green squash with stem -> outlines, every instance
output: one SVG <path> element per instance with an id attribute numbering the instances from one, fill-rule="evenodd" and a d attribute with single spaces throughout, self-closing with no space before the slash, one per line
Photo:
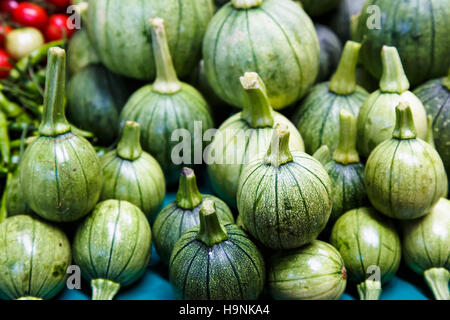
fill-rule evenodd
<path id="1" fill-rule="evenodd" d="M 141 209 L 150 220 L 154 219 L 162 204 L 165 196 L 165 182 L 163 173 L 161 168 L 157 161 L 149 154 L 142 150 L 140 142 L 140 127 L 138 123 L 127 120 L 121 138 L 116 149 L 104 155 L 101 159 L 101 163 L 103 175 L 103 182 L 100 200 L 114 199 L 127 201 L 135 205 Z"/>
<path id="2" fill-rule="evenodd" d="M 187 300 L 256 300 L 263 291 L 266 277 L 264 259 L 257 248 L 240 228 L 233 224 L 222 224 L 219 220 L 213 200 L 205 200 L 199 213 L 200 217 L 200 225 L 189 230 L 179 239 L 173 250 L 169 266 L 169 279 L 178 297 Z"/>
<path id="3" fill-rule="evenodd" d="M 223 224 L 234 223 L 234 217 L 228 206 L 221 200 L 214 196 L 206 194 L 200 194 L 197 186 L 196 177 L 193 170 L 189 168 L 183 168 L 180 175 L 179 186 L 177 193 L 176 200 L 171 203 L 163 209 L 158 215 L 152 227 L 154 242 L 156 250 L 161 259 L 164 263 L 168 264 L 173 249 L 176 243 L 186 231 L 200 224 L 199 212 L 203 204 L 206 200 L 211 200 L 215 202 L 217 216 Z"/>
<path id="4" fill-rule="evenodd" d="M 355 71 L 358 60 L 358 55 L 361 44 L 350 41 L 346 43 L 337 71 L 329 82 L 320 83 L 313 87 L 309 94 L 300 106 L 294 117 L 294 121 L 301 134 L 304 139 L 307 153 L 312 154 L 323 145 L 327 145 L 332 153 L 338 144 L 339 134 L 339 112 L 343 109 L 351 113 L 354 117 L 358 116 L 360 108 L 369 95 L 366 90 L 356 84 L 355 77 Z"/>
<path id="5" fill-rule="evenodd" d="M 351 34 L 351 26 L 353 17 L 359 15 L 365 4 L 366 0 L 341 0 L 338 5 L 336 11 L 329 20 L 330 26 L 333 30 L 338 36 L 344 42 L 352 39 Z"/>
<path id="6" fill-rule="evenodd" d="M 340 253 L 343 259 L 347 270 L 349 281 L 357 284 L 359 296 L 363 300 L 378 300 L 381 293 L 381 286 L 389 281 L 393 278 L 399 267 L 401 258 L 401 246 L 400 239 L 395 228 L 393 221 L 385 217 L 372 208 L 362 207 L 348 212 L 341 216 L 337 221 L 332 230 L 330 242 Z"/>
<path id="7" fill-rule="evenodd" d="M 70 39 L 68 43 L 67 54 L 68 67 L 68 71 L 69 75 L 73 75 L 80 71 L 85 67 L 91 64 L 97 64 L 100 62 L 97 54 L 91 44 L 89 40 L 87 32 L 85 29 L 81 29 L 74 34 Z"/>
<path id="8" fill-rule="evenodd" d="M 115 200 L 106 200 L 98 204 L 92 214 L 85 219 L 78 227 L 73 243 L 73 255 L 75 263 L 80 267 L 83 277 L 90 282 L 92 289 L 92 300 L 112 300 L 120 289 L 135 282 L 145 273 L 151 254 L 151 229 L 146 217 L 140 209 L 127 201 Z"/>
<path id="9" fill-rule="evenodd" d="M 39 300 L 50 299 L 57 295 L 66 285 L 67 269 L 71 264 L 71 249 L 69 241 L 64 233 L 56 227 L 39 219 L 23 215 L 18 215 L 7 219 L 0 224 L 0 299 Z"/>
<path id="10" fill-rule="evenodd" d="M 49 48 L 45 92 L 43 117 L 39 129 L 39 136 L 32 144 L 27 147 L 20 164 L 20 185 L 26 202 L 34 212 L 43 218 L 56 222 L 72 222 L 81 218 L 90 212 L 98 201 L 101 192 L 102 178 L 100 161 L 93 147 L 87 140 L 73 132 L 65 116 L 65 106 L 66 56 L 64 50 L 57 47 Z"/>
<path id="11" fill-rule="evenodd" d="M 179 81 L 172 63 L 163 20 L 159 18 L 152 18 L 150 22 L 152 29 L 153 48 L 157 70 L 157 78 L 153 84 L 144 86 L 132 95 L 122 111 L 120 118 L 122 127 L 126 120 L 136 121 L 141 127 L 141 141 L 143 149 L 153 155 L 162 167 L 168 184 L 174 184 L 178 178 L 178 173 L 181 169 L 183 164 L 188 165 L 193 165 L 196 159 L 195 155 L 198 148 L 202 151 L 203 141 L 203 133 L 213 127 L 213 122 L 211 112 L 207 103 L 198 91 L 189 85 Z M 183 137 L 182 147 L 186 144 L 190 150 L 183 150 L 183 157 L 175 149 Z"/>
<path id="12" fill-rule="evenodd" d="M 262 80 L 257 73 L 246 73 L 240 80 L 247 97 L 243 111 L 231 117 L 221 125 L 212 142 L 208 147 L 207 157 L 208 173 L 214 191 L 231 206 L 236 207 L 236 195 L 239 183 L 239 179 L 244 166 L 256 156 L 262 152 L 266 151 L 270 143 L 275 123 L 285 124 L 291 132 L 290 149 L 298 151 L 304 151 L 304 146 L 302 138 L 292 123 L 280 113 L 273 111 L 268 98 L 266 88 Z"/>

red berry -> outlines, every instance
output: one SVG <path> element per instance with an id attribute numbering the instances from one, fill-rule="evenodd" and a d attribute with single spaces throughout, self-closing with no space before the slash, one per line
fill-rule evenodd
<path id="1" fill-rule="evenodd" d="M 71 0 L 47 0 L 47 2 L 52 4 L 59 9 L 64 9 L 71 5 Z"/>
<path id="2" fill-rule="evenodd" d="M 32 27 L 43 30 L 46 26 L 48 21 L 48 16 L 45 10 L 40 6 L 30 2 L 23 2 L 12 12 L 13 20 L 23 26 Z"/>
<path id="3" fill-rule="evenodd" d="M 5 13 L 12 13 L 19 5 L 18 1 L 14 0 L 1 0 L 0 3 L 0 12 Z"/>
<path id="4" fill-rule="evenodd" d="M 10 57 L 6 51 L 2 49 L 0 49 L 0 79 L 2 79 L 7 78 L 10 72 L 13 67 L 9 61 Z"/>
<path id="5" fill-rule="evenodd" d="M 66 37 L 66 38 L 70 38 L 75 30 L 71 29 L 67 26 L 67 21 L 69 18 L 66 14 L 55 14 L 50 17 L 49 22 L 45 30 L 45 36 L 47 41 L 52 41 L 59 40 L 64 38 L 64 32 Z"/>

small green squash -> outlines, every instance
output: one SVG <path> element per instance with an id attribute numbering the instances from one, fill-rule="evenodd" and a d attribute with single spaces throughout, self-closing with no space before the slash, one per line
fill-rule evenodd
<path id="1" fill-rule="evenodd" d="M 361 107 L 368 96 L 366 90 L 356 84 L 355 79 L 355 70 L 357 63 L 359 50 L 361 46 L 359 43 L 349 41 L 346 44 L 337 70 L 330 82 L 326 82 L 318 84 L 312 89 L 305 100 L 303 101 L 294 117 L 294 122 L 299 130 L 305 142 L 307 153 L 312 154 L 323 145 L 327 145 L 332 153 L 338 144 L 339 134 L 339 114 L 340 110 L 344 109 L 350 112 L 353 116 L 357 117 Z"/>
<path id="2" fill-rule="evenodd" d="M 366 0 L 341 0 L 338 5 L 336 11 L 330 19 L 330 26 L 333 30 L 343 42 L 347 41 L 352 39 L 351 34 L 351 28 L 352 20 L 356 16 L 360 14 L 365 4 Z"/>
<path id="3" fill-rule="evenodd" d="M 310 16 L 315 17 L 322 15 L 332 10 L 338 5 L 341 0 L 300 0 L 300 2 L 304 9 Z"/>
<path id="4" fill-rule="evenodd" d="M 101 158 L 101 163 L 103 175 L 103 182 L 100 200 L 114 199 L 127 201 L 137 206 L 144 212 L 146 216 L 152 220 L 162 205 L 165 195 L 165 185 L 164 176 L 161 168 L 157 161 L 150 155 L 142 150 L 140 142 L 140 126 L 136 122 L 128 121 L 125 125 L 121 139 L 116 149 L 108 153 Z"/>
<path id="5" fill-rule="evenodd" d="M 331 75 L 335 72 L 339 62 L 343 48 L 340 40 L 332 30 L 326 26 L 319 24 L 315 24 L 315 29 L 317 33 L 318 38 L 320 47 L 320 64 L 319 73 L 316 82 L 320 82 L 327 81 Z"/>
<path id="6" fill-rule="evenodd" d="M 171 203 L 162 210 L 158 215 L 152 227 L 155 247 L 158 254 L 164 263 L 168 264 L 173 249 L 176 243 L 186 231 L 200 224 L 199 216 L 199 212 L 205 200 L 211 200 L 215 202 L 217 215 L 222 224 L 234 223 L 234 217 L 228 206 L 220 199 L 211 195 L 204 194 L 200 194 L 197 187 L 196 178 L 193 170 L 189 168 L 183 168 L 181 172 L 176 200 Z"/>
<path id="7" fill-rule="evenodd" d="M 205 200 L 200 211 L 200 225 L 189 230 L 181 237 L 174 247 L 169 266 L 169 277 L 177 295 L 182 299 L 191 300 L 255 300 L 259 297 L 263 290 L 266 276 L 263 256 L 240 228 L 233 224 L 223 225 L 219 220 L 213 200 Z"/>
<path id="8" fill-rule="evenodd" d="M 395 109 L 400 102 L 407 102 L 410 106 L 413 115 L 418 137 L 422 139 L 426 139 L 427 129 L 427 121 L 425 109 L 422 103 L 412 92 L 408 91 L 410 85 L 403 70 L 402 63 L 395 47 L 384 46 L 381 53 L 383 64 L 383 75 L 380 82 L 380 88 L 371 94 L 362 107 L 358 119 L 358 150 L 363 157 L 367 158 L 377 145 L 386 140 L 391 138 L 395 125 Z"/>
<path id="9" fill-rule="evenodd" d="M 98 204 L 92 214 L 85 219 L 78 227 L 73 243 L 73 255 L 75 263 L 80 267 L 83 277 L 91 283 L 93 295 L 92 300 L 112 300 L 120 289 L 137 281 L 145 273 L 151 254 L 151 229 L 146 217 L 140 209 L 127 201 L 113 200 L 107 200 Z"/>
<path id="10" fill-rule="evenodd" d="M 419 274 L 424 275 L 426 281 L 432 290 L 436 299 L 441 300 L 450 300 L 450 294 L 448 285 L 450 278 L 450 261 L 448 258 L 450 254 L 450 201 L 442 197 L 432 209 L 429 214 L 422 218 L 410 221 L 405 221 L 402 223 L 403 231 L 403 249 L 405 261 L 411 269 Z"/>
<path id="11" fill-rule="evenodd" d="M 342 295 L 346 287 L 347 280 L 347 272 L 340 254 L 333 246 L 321 241 L 315 240 L 310 244 L 298 249 L 277 252 L 269 257 L 268 268 L 268 283 L 272 297 L 279 300 L 338 300 Z"/>
<path id="12" fill-rule="evenodd" d="M 20 215 L 27 215 L 34 214 L 29 206 L 25 201 L 21 186 L 20 185 L 20 171 L 16 169 L 16 171 L 8 176 L 8 180 L 6 186 L 6 206 L 7 212 L 9 217 Z"/>
<path id="13" fill-rule="evenodd" d="M 289 0 L 232 0 L 217 12 L 207 28 L 203 45 L 203 55 L 207 77 L 216 94 L 227 103 L 239 108 L 243 106 L 245 101 L 245 95 L 239 83 L 239 77 L 247 71 L 256 71 L 267 85 L 269 98 L 272 106 L 276 109 L 281 109 L 293 103 L 305 95 L 307 91 L 313 84 L 318 73 L 320 61 L 320 49 L 318 39 L 311 20 L 297 3 Z"/>
<path id="14" fill-rule="evenodd" d="M 390 281 L 398 270 L 401 258 L 401 245 L 399 237 L 392 221 L 371 208 L 363 207 L 348 212 L 341 216 L 337 221 L 332 230 L 330 242 L 341 254 L 348 272 L 349 281 L 358 285 L 358 290 L 361 300 L 378 300 L 381 293 L 381 285 Z"/>
<path id="15" fill-rule="evenodd" d="M 246 165 L 241 176 L 237 196 L 238 210 L 246 229 L 251 235 L 265 246 L 274 249 L 293 249 L 312 242 L 325 227 L 330 217 L 332 206 L 332 200 L 331 181 L 325 169 L 320 162 L 303 152 L 289 150 L 289 128 L 285 125 L 277 125 L 267 153 L 260 154 L 257 158 Z"/>
<path id="16" fill-rule="evenodd" d="M 40 300 L 52 298 L 62 290 L 66 283 L 67 274 L 66 272 L 71 263 L 71 250 L 69 241 L 62 231 L 50 224 L 29 216 L 19 215 L 7 219 L 0 224 L 0 299 Z"/>
<path id="17" fill-rule="evenodd" d="M 280 113 L 273 111 L 262 79 L 255 73 L 246 73 L 240 79 L 247 96 L 243 111 L 231 117 L 221 125 L 213 140 L 212 144 L 207 148 L 211 151 L 207 153 L 208 173 L 214 191 L 231 206 L 236 207 L 236 195 L 239 183 L 239 179 L 244 166 L 258 154 L 267 150 L 273 134 L 275 122 L 287 125 L 291 133 L 290 148 L 297 151 L 304 151 L 304 146 L 302 138 L 293 124 Z"/>
<path id="18" fill-rule="evenodd" d="M 66 61 L 65 51 L 57 47 L 49 48 L 44 104 L 44 112 L 39 131 L 40 136 L 26 149 L 20 164 L 20 185 L 26 202 L 36 214 L 48 220 L 56 222 L 71 222 L 80 219 L 91 211 L 99 199 L 102 181 L 100 161 L 92 145 L 84 138 L 73 133 L 65 115 L 65 75 Z"/>
<path id="19" fill-rule="evenodd" d="M 448 187 L 446 174 L 443 163 L 435 149 L 423 140 L 417 138 L 411 108 L 405 103 L 400 103 L 396 110 L 397 117 L 396 124 L 392 139 L 383 142 L 372 152 L 366 164 L 364 179 L 368 196 L 372 204 L 377 210 L 390 217 L 402 220 L 416 219 L 427 214 L 440 198 L 447 195 Z"/>
<path id="20" fill-rule="evenodd" d="M 69 75 L 73 75 L 82 70 L 82 69 L 90 64 L 95 64 L 100 62 L 98 57 L 96 53 L 89 40 L 87 32 L 85 29 L 81 29 L 74 34 L 70 39 L 67 50 L 67 55 L 68 71 Z"/>
<path id="21" fill-rule="evenodd" d="M 195 149 L 203 145 L 203 134 L 200 136 L 196 129 L 196 125 L 201 125 L 201 134 L 213 127 L 213 122 L 210 109 L 203 97 L 195 88 L 178 80 L 170 54 L 163 19 L 153 17 L 150 21 L 152 28 L 153 49 L 157 68 L 157 78 L 153 84 L 144 86 L 132 95 L 122 111 L 120 118 L 122 127 L 126 120 L 138 122 L 141 126 L 141 141 L 143 149 L 153 155 L 162 167 L 168 184 L 174 184 L 178 178 L 178 173 L 182 167 L 182 163 L 174 164 L 173 157 L 174 148 L 180 143 L 172 139 L 175 129 L 179 132 L 187 130 L 190 135 L 188 143 L 192 151 L 186 165 L 193 164 Z M 181 162 L 186 158 L 183 152 L 183 158 Z"/>

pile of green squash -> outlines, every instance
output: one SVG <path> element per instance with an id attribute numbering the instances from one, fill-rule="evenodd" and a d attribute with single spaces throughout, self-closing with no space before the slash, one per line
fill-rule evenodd
<path id="1" fill-rule="evenodd" d="M 70 41 L 66 50 L 54 46 L 48 50 L 44 103 L 39 125 L 21 146 L 19 168 L 7 171 L 8 153 L 0 135 L 0 193 L 0 299 L 40 300 L 54 298 L 65 287 L 69 265 L 78 265 L 83 278 L 91 284 L 93 300 L 112 300 L 122 288 L 139 281 L 148 269 L 153 245 L 177 297 L 189 300 L 254 300 L 267 296 L 279 300 L 338 300 L 351 283 L 361 300 L 378 300 L 383 294 L 383 286 L 396 275 L 402 261 L 428 284 L 435 299 L 450 300 L 450 205 L 448 189 L 450 174 L 450 7 L 447 0 L 358 0 L 230 0 L 151 0 L 143 1 L 95 0 L 81 3 L 83 26 Z M 164 199 L 168 193 L 176 194 L 176 200 L 164 206 Z M 367 20 L 378 22 L 381 28 L 371 27 Z M 10 121 L 4 117 L 0 107 L 0 124 Z M 200 193 L 207 184 L 211 194 Z"/>

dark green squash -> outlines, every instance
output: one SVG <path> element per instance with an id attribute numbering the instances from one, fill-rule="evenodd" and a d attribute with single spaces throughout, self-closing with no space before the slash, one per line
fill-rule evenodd
<path id="1" fill-rule="evenodd" d="M 151 254 L 151 229 L 146 217 L 140 209 L 127 201 L 113 200 L 107 200 L 98 204 L 92 214 L 85 219 L 78 227 L 73 243 L 73 257 L 76 264 L 80 267 L 83 277 L 91 283 L 93 300 L 112 300 L 120 288 L 127 286 L 137 281 L 145 273 Z"/>
<path id="2" fill-rule="evenodd" d="M 371 208 L 364 207 L 357 209 L 351 210 L 340 217 L 337 221 L 332 230 L 330 242 L 341 253 L 348 275 L 349 281 L 358 285 L 358 290 L 361 300 L 378 300 L 381 293 L 381 285 L 386 283 L 391 280 L 399 268 L 401 256 L 401 245 L 399 237 L 392 221 Z"/>
<path id="3" fill-rule="evenodd" d="M 99 63 L 99 59 L 96 53 L 89 40 L 87 32 L 85 29 L 81 29 L 74 34 L 70 39 L 68 43 L 67 51 L 67 55 L 68 71 L 69 75 L 75 74 L 90 64 L 94 64 Z"/>
<path id="4" fill-rule="evenodd" d="M 330 22 L 330 26 L 333 30 L 343 42 L 347 41 L 352 39 L 351 34 L 351 25 L 353 17 L 360 14 L 366 0 L 341 0 L 338 5 L 336 10 L 331 17 Z"/>
<path id="5" fill-rule="evenodd" d="M 152 227 L 155 247 L 161 259 L 164 263 L 168 264 L 173 249 L 176 243 L 186 231 L 200 224 L 199 216 L 199 212 L 205 200 L 211 200 L 215 202 L 217 215 L 222 224 L 234 223 L 234 218 L 232 213 L 226 204 L 218 198 L 211 195 L 204 194 L 200 194 L 197 187 L 196 178 L 193 170 L 189 168 L 183 168 L 181 172 L 176 200 L 171 203 L 163 209 L 158 215 Z"/>
<path id="6" fill-rule="evenodd" d="M 61 230 L 50 224 L 29 216 L 19 215 L 7 219 L 0 224 L 0 299 L 40 300 L 45 299 L 51 299 L 63 289 L 66 283 L 67 274 L 66 272 L 71 263 L 71 252 L 69 240 Z"/>
<path id="7" fill-rule="evenodd" d="M 263 290 L 266 276 L 263 256 L 240 228 L 233 224 L 223 225 L 219 220 L 213 200 L 205 200 L 200 211 L 200 225 L 193 228 L 186 232 L 175 245 L 169 264 L 169 275 L 170 281 L 178 297 L 188 300 L 255 300 L 259 297 Z"/>
<path id="8" fill-rule="evenodd" d="M 314 17 L 322 15 L 332 10 L 338 5 L 341 0 L 300 0 L 300 2 L 304 9 L 310 16 Z"/>
<path id="9" fill-rule="evenodd" d="M 100 200 L 114 199 L 127 201 L 139 207 L 150 220 L 154 219 L 162 204 L 165 196 L 165 185 L 164 176 L 161 168 L 157 161 L 150 155 L 142 150 L 140 143 L 140 125 L 129 120 L 125 125 L 121 139 L 116 149 L 108 153 L 101 158 L 101 163 L 103 175 L 103 182 Z"/>
<path id="10" fill-rule="evenodd" d="M 320 51 L 318 39 L 311 20 L 297 3 L 289 0 L 232 0 L 217 12 L 208 26 L 203 45 L 203 56 L 207 78 L 212 87 L 218 96 L 231 105 L 240 108 L 244 105 L 245 95 L 239 83 L 239 77 L 246 72 L 251 71 L 257 72 L 266 84 L 268 89 L 267 94 L 274 109 L 281 109 L 293 103 L 305 95 L 308 89 L 313 85 L 319 69 L 320 59 Z"/>
<path id="11" fill-rule="evenodd" d="M 347 280 L 347 272 L 340 254 L 333 246 L 321 241 L 315 240 L 310 244 L 298 249 L 283 251 L 279 251 L 270 256 L 268 264 L 268 283 L 272 297 L 276 299 L 289 300 L 338 300 L 342 295 L 346 287 Z"/>
<path id="12" fill-rule="evenodd" d="M 383 142 L 372 152 L 366 164 L 364 179 L 368 196 L 372 204 L 377 210 L 390 217 L 402 220 L 416 219 L 427 214 L 440 198 L 447 195 L 448 187 L 446 174 L 443 163 L 438 154 L 432 146 L 417 137 L 411 110 L 407 103 L 400 103 L 396 110 L 397 117 L 396 124 L 392 139 Z"/>
<path id="13" fill-rule="evenodd" d="M 304 151 L 304 146 L 302 138 L 293 124 L 280 113 L 273 111 L 266 93 L 266 87 L 257 73 L 246 73 L 240 80 L 247 97 L 243 111 L 231 117 L 221 125 L 215 136 L 207 154 L 208 174 L 214 191 L 231 206 L 236 207 L 236 195 L 239 183 L 239 179 L 244 166 L 256 156 L 262 152 L 267 151 L 276 123 L 287 125 L 291 133 L 290 148 L 297 151 Z"/>
<path id="14" fill-rule="evenodd" d="M 32 210 L 25 201 L 21 186 L 20 185 L 20 177 L 19 170 L 17 170 L 8 177 L 8 181 L 6 185 L 6 206 L 7 212 L 9 217 L 20 215 L 29 215 L 33 214 Z"/>
<path id="15" fill-rule="evenodd" d="M 316 82 L 320 82 L 327 81 L 331 75 L 335 72 L 339 62 L 343 48 L 341 42 L 334 32 L 329 28 L 323 25 L 319 24 L 315 24 L 315 29 L 317 33 L 318 38 L 320 47 L 320 64 L 319 73 L 317 77 Z"/>
<path id="16" fill-rule="evenodd" d="M 450 300 L 450 294 L 448 285 L 450 278 L 450 261 L 448 258 L 450 254 L 450 201 L 442 197 L 438 202 L 425 217 L 415 220 L 402 222 L 403 232 L 403 249 L 405 261 L 412 270 L 419 274 L 424 275 L 426 281 L 432 290 L 436 299 L 441 300 Z"/>
<path id="17" fill-rule="evenodd" d="M 152 28 L 153 49 L 157 68 L 157 78 L 153 84 L 144 86 L 132 95 L 122 111 L 120 119 L 122 127 L 125 121 L 130 120 L 137 122 L 141 125 L 141 141 L 143 149 L 153 155 L 162 167 L 168 184 L 174 184 L 178 178 L 178 173 L 182 167 L 182 163 L 175 164 L 172 153 L 179 142 L 172 139 L 175 129 L 179 132 L 188 130 L 190 141 L 186 142 L 191 148 L 191 156 L 185 165 L 192 165 L 196 148 L 203 145 L 203 136 L 195 131 L 196 126 L 200 124 L 202 134 L 213 126 L 213 122 L 210 109 L 203 97 L 195 88 L 178 80 L 172 61 L 167 41 L 163 19 L 155 18 L 150 21 Z M 182 162 L 187 157 L 183 154 Z"/>
<path id="18" fill-rule="evenodd" d="M 349 111 L 353 116 L 357 117 L 361 107 L 368 96 L 366 90 L 356 84 L 355 79 L 355 70 L 357 63 L 360 44 L 349 41 L 346 44 L 337 70 L 330 82 L 326 82 L 318 84 L 312 89 L 305 100 L 303 101 L 294 117 L 294 122 L 302 135 L 305 143 L 307 153 L 312 154 L 323 145 L 327 145 L 332 153 L 337 146 L 339 135 L 339 112 L 343 109 Z"/>
<path id="19" fill-rule="evenodd" d="M 246 229 L 251 235 L 265 246 L 274 249 L 293 249 L 312 242 L 325 227 L 329 219 L 332 207 L 332 195 L 330 178 L 320 162 L 303 152 L 289 150 L 289 130 L 287 126 L 277 125 L 274 131 L 272 141 L 266 154 L 262 154 L 245 166 L 240 179 L 237 197 L 238 210 Z"/>
<path id="20" fill-rule="evenodd" d="M 443 76 L 450 66 L 450 44 L 448 40 L 448 21 L 450 21 L 450 8 L 448 0 L 425 0 L 421 1 L 411 0 L 394 1 L 390 0 L 368 0 L 365 5 L 359 18 L 355 36 L 355 41 L 363 41 L 363 46 L 361 50 L 361 60 L 365 67 L 373 76 L 380 78 L 382 71 L 382 64 L 378 54 L 384 45 L 392 46 L 397 48 L 403 63 L 408 78 L 413 86 L 419 85 L 427 80 Z M 371 22 L 378 20 L 376 14 L 379 14 L 380 24 L 379 28 L 374 28 Z M 366 10 L 372 6 L 376 6 L 377 10 Z"/>
<path id="21" fill-rule="evenodd" d="M 26 149 L 20 164 L 20 185 L 26 202 L 36 214 L 48 220 L 58 222 L 71 222 L 80 219 L 91 211 L 99 199 L 102 181 L 100 161 L 93 147 L 85 138 L 73 133 L 65 115 L 65 70 L 66 66 L 65 51 L 57 47 L 49 48 L 44 104 L 44 112 L 39 131 L 40 136 Z"/>

